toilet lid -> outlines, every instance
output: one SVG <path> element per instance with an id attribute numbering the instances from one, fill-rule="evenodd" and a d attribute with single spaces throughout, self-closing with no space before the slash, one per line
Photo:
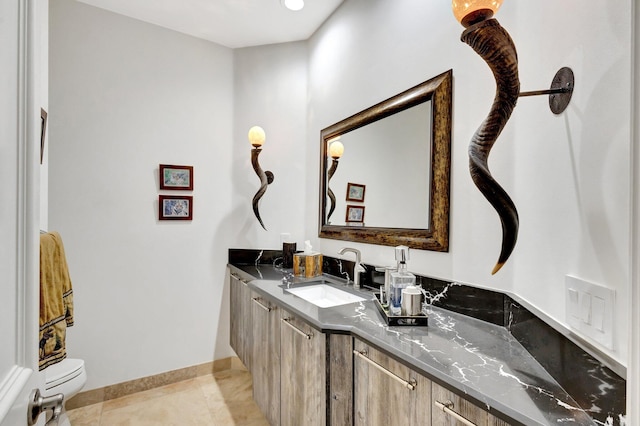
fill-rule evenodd
<path id="1" fill-rule="evenodd" d="M 76 377 L 81 374 L 84 368 L 84 360 L 78 359 L 69 359 L 67 358 L 58 363 L 51 365 L 44 370 L 45 374 L 46 388 L 49 389 L 55 386 L 57 386 Z"/>

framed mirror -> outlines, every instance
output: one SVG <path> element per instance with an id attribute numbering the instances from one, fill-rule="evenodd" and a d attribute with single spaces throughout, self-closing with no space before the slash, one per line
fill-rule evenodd
<path id="1" fill-rule="evenodd" d="M 452 125 L 452 69 L 328 127 L 321 131 L 320 180 L 320 216 L 319 237 L 391 246 L 404 245 L 418 249 L 448 252 L 451 129 Z"/>

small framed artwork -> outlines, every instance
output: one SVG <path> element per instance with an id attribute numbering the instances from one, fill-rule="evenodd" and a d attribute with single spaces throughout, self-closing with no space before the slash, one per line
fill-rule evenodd
<path id="1" fill-rule="evenodd" d="M 352 183 L 348 183 L 346 201 L 363 202 L 365 195 L 365 185 L 363 185 Z"/>
<path id="2" fill-rule="evenodd" d="M 346 217 L 345 221 L 348 223 L 353 222 L 361 223 L 364 222 L 364 215 L 365 207 L 363 206 L 347 205 L 346 213 Z"/>
<path id="3" fill-rule="evenodd" d="M 159 173 L 160 189 L 173 190 L 193 190 L 193 166 L 168 165 L 164 164 L 159 164 Z"/>
<path id="4" fill-rule="evenodd" d="M 41 109 L 41 132 L 40 143 L 41 141 L 40 148 L 40 164 L 43 164 L 43 157 L 45 146 L 46 130 L 48 113 L 42 108 Z"/>
<path id="5" fill-rule="evenodd" d="M 159 220 L 192 220 L 193 198 L 192 196 L 181 196 L 159 195 Z"/>

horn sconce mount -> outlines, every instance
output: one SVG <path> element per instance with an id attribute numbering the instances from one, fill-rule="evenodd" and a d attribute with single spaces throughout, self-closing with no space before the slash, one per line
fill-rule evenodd
<path id="1" fill-rule="evenodd" d="M 262 146 L 266 138 L 264 130 L 258 126 L 254 126 L 249 131 L 248 137 L 250 142 L 253 147 L 251 151 L 251 161 L 253 168 L 260 180 L 261 185 L 260 188 L 254 196 L 252 202 L 253 211 L 260 224 L 264 230 L 267 230 L 261 218 L 259 211 L 259 201 L 265 193 L 268 185 L 274 181 L 274 174 L 270 171 L 263 171 L 259 163 L 258 158 L 262 150 Z"/>
<path id="2" fill-rule="evenodd" d="M 549 95 L 549 107 L 554 114 L 560 114 L 566 109 L 571 99 L 574 87 L 574 75 L 572 69 L 565 67 L 560 69 L 554 77 L 550 89 L 527 92 L 520 92 L 517 52 L 514 43 L 507 31 L 492 17 L 501 5 L 503 0 L 452 0 L 452 6 L 455 17 L 466 27 L 461 36 L 461 40 L 472 48 L 489 66 L 496 82 L 496 94 L 488 115 L 473 136 L 468 149 L 470 174 L 475 185 L 498 213 L 501 222 L 503 234 L 501 252 L 492 273 L 498 272 L 506 262 L 514 250 L 518 235 L 519 219 L 516 207 L 511 198 L 492 176 L 488 166 L 488 157 L 493 146 L 509 119 L 519 97 L 542 95 Z"/>

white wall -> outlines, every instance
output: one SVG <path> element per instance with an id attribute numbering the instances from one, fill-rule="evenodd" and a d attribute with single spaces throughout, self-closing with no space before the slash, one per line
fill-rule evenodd
<path id="1" fill-rule="evenodd" d="M 243 218 L 237 231 L 238 237 L 236 243 L 238 248 L 259 248 L 282 249 L 280 233 L 289 233 L 291 241 L 301 242 L 308 238 L 304 233 L 305 218 L 303 208 L 307 195 L 304 191 L 307 178 L 304 159 L 307 148 L 307 42 L 296 42 L 234 50 L 234 156 L 241 167 L 235 169 L 232 182 L 234 189 L 234 213 Z M 260 180 L 251 166 L 250 157 L 251 146 L 247 137 L 249 129 L 257 124 L 265 129 L 266 139 L 259 157 L 259 162 L 264 171 L 273 171 L 274 181 L 268 187 L 259 204 L 260 214 L 267 231 L 260 226 L 252 211 L 252 199 L 260 187 Z"/>
<path id="2" fill-rule="evenodd" d="M 627 362 L 629 310 L 627 304 L 630 286 L 630 195 L 631 171 L 630 164 L 631 142 L 631 2 L 590 3 L 577 2 L 547 2 L 545 7 L 521 1 L 516 9 L 515 20 L 519 42 L 520 74 L 524 90 L 548 87 L 555 71 L 563 66 L 571 66 L 576 76 L 576 88 L 566 113 L 555 117 L 548 109 L 546 99 L 521 99 L 514 115 L 517 147 L 514 166 L 521 222 L 518 255 L 515 259 L 515 292 L 565 324 L 564 276 L 568 274 L 615 289 L 617 300 L 614 311 L 614 349 L 604 351 L 623 363 Z M 528 31 L 545 27 L 549 31 L 536 31 L 528 37 Z M 553 28 L 563 28 L 561 34 Z"/>
<path id="3" fill-rule="evenodd" d="M 625 298 L 629 285 L 629 125 L 630 43 L 629 2 L 589 3 L 567 0 L 560 8 L 551 0 L 505 3 L 498 17 L 518 45 L 523 90 L 546 89 L 559 66 L 571 66 L 576 74 L 576 90 L 570 107 L 562 116 L 553 116 L 544 97 L 522 99 L 491 155 L 491 170 L 517 203 L 521 220 L 520 238 L 511 259 L 495 277 L 489 274 L 499 254 L 501 232 L 498 216 L 472 183 L 467 170 L 467 144 L 491 104 L 494 88 L 487 65 L 459 38 L 463 28 L 453 19 L 448 2 L 348 0 L 308 42 L 231 50 L 67 0 L 51 3 L 49 228 L 61 231 L 65 242 L 75 287 L 77 325 L 69 331 L 70 355 L 85 358 L 89 369 L 89 389 L 228 356 L 228 289 L 222 288 L 228 247 L 279 248 L 281 233 L 290 233 L 294 241 L 309 239 L 326 254 L 333 255 L 345 245 L 361 248 L 365 262 L 382 265 L 393 262 L 393 248 L 317 239 L 319 130 L 452 67 L 454 71 L 454 106 L 452 164 L 450 253 L 412 251 L 409 268 L 418 273 L 516 293 L 557 321 L 564 322 L 564 275 L 568 273 L 615 288 L 619 295 L 616 310 L 616 348 L 606 353 L 625 364 L 628 309 Z M 157 223 L 158 163 L 195 165 L 195 214 L 191 223 Z M 276 175 L 259 207 L 268 232 L 261 229 L 250 208 L 259 184 L 249 162 L 248 128 L 257 123 L 265 128 L 268 137 L 259 161 Z"/>
<path id="4" fill-rule="evenodd" d="M 504 268 L 494 276 L 489 275 L 500 251 L 501 229 L 497 214 L 471 182 L 467 164 L 467 146 L 474 132 L 489 111 L 495 88 L 489 68 L 471 48 L 459 40 L 463 28 L 454 20 L 448 2 L 348 0 L 310 40 L 310 76 L 309 135 L 317 135 L 322 128 L 453 67 L 454 85 L 450 244 L 449 254 L 412 250 L 409 268 L 422 274 L 513 292 L 560 323 L 565 324 L 564 277 L 566 273 L 616 289 L 618 301 L 615 307 L 615 349 L 600 349 L 624 365 L 627 357 L 627 294 L 629 286 L 629 247 L 630 57 L 631 27 L 629 2 L 600 2 L 566 1 L 560 6 L 553 0 L 505 3 L 497 17 L 511 34 L 518 49 L 522 91 L 548 88 L 556 71 L 564 65 L 572 68 L 576 76 L 576 88 L 569 110 L 557 117 L 550 112 L 547 97 L 523 98 L 492 152 L 489 167 L 514 200 L 520 214 L 520 232 L 516 249 Z M 322 252 L 333 255 L 345 244 L 362 249 L 364 261 L 381 265 L 393 262 L 393 248 L 320 239 Z M 317 152 L 308 151 L 309 195 L 317 188 Z M 310 196 L 307 229 L 310 234 L 317 226 L 314 214 L 319 203 Z"/>
<path id="5" fill-rule="evenodd" d="M 69 355 L 86 359 L 89 376 L 86 390 L 234 355 L 228 343 L 228 288 L 224 287 L 227 248 L 281 248 L 280 232 L 290 233 L 293 239 L 304 241 L 304 161 L 306 133 L 307 48 L 304 42 L 234 50 L 69 0 L 58 0 L 51 5 L 51 125 L 49 228 L 62 233 L 74 285 L 77 324 L 68 332 Z M 194 165 L 194 214 L 192 222 L 157 222 L 158 168 L 159 163 Z M 259 205 L 268 232 L 262 229 L 253 214 L 250 203 L 260 184 L 251 166 L 247 131 L 254 123 L 264 126 L 268 137 L 259 160 L 265 170 L 274 171 L 275 179 Z"/>
<path id="6" fill-rule="evenodd" d="M 235 232 L 243 222 L 236 220 L 230 207 L 234 198 L 232 180 L 237 163 L 230 145 L 233 139 L 233 50 L 69 0 L 51 1 L 50 30 L 50 167 L 49 218 L 50 230 L 58 230 L 64 239 L 74 290 L 76 325 L 68 331 L 68 355 L 85 359 L 89 377 L 86 390 L 233 355 L 228 343 L 228 293 L 224 286 L 227 248 L 234 244 Z M 194 202 L 193 221 L 157 221 L 158 164 L 194 165 Z"/>

